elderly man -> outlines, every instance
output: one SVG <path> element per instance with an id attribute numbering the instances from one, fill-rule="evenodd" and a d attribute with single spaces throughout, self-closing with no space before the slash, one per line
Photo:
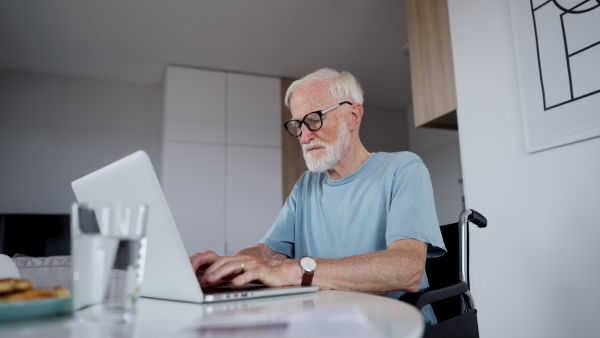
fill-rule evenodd
<path id="1" fill-rule="evenodd" d="M 369 153 L 359 139 L 359 129 L 364 110 L 361 86 L 351 74 L 330 69 L 320 69 L 294 82 L 286 93 L 285 103 L 291 110 L 293 119 L 283 124 L 291 136 L 299 139 L 308 169 L 297 182 L 274 224 L 256 246 L 242 250 L 234 256 L 220 257 L 210 251 L 193 255 L 190 260 L 204 287 L 229 277 L 235 286 L 258 280 L 269 286 L 300 285 L 315 285 L 323 289 L 347 290 L 378 294 L 396 298 L 405 292 L 415 292 L 428 285 L 424 269 L 426 257 L 441 256 L 445 251 L 436 215 L 430 179 L 427 169 L 419 157 L 409 152 L 389 153 Z M 427 324 L 435 322 L 435 317 L 430 307 L 423 309 Z"/>

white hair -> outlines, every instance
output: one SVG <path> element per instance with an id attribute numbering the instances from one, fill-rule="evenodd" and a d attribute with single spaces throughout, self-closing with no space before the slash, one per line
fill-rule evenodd
<path id="1" fill-rule="evenodd" d="M 317 82 L 325 81 L 329 83 L 329 93 L 335 98 L 341 101 L 346 100 L 350 100 L 357 103 L 363 104 L 363 91 L 359 83 L 353 75 L 346 71 L 340 72 L 330 68 L 322 68 L 311 73 L 293 82 L 288 89 L 286 93 L 284 103 L 289 108 L 292 95 L 298 88 Z"/>

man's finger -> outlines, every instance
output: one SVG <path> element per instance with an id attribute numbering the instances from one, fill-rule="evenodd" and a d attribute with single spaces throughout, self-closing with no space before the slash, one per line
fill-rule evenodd
<path id="1" fill-rule="evenodd" d="M 257 265 L 257 261 L 247 256 L 234 256 L 226 258 L 228 260 L 223 259 L 216 263 L 208 269 L 203 278 L 203 284 L 214 284 L 224 279 L 228 279 L 230 280 L 239 276 L 246 276 L 248 273 L 253 271 Z"/>
<path id="2" fill-rule="evenodd" d="M 216 262 L 206 271 L 204 276 L 206 282 L 211 283 L 215 283 L 219 281 L 225 277 L 230 275 L 242 273 L 242 261 L 235 259 L 237 257 L 225 257 L 220 260 Z M 245 265 L 243 269 L 246 269 Z"/>
<path id="3" fill-rule="evenodd" d="M 206 251 L 202 253 L 197 253 L 193 255 L 190 257 L 190 261 L 195 272 L 198 268 L 204 265 L 208 265 L 212 264 L 220 258 L 217 254 L 211 251 Z"/>

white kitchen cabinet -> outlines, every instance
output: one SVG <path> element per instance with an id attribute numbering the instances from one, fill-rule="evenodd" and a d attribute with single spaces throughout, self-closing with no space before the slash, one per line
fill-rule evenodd
<path id="1" fill-rule="evenodd" d="M 272 224 L 281 207 L 282 195 L 280 111 L 280 80 L 275 78 L 169 66 L 164 86 L 164 122 L 162 165 L 162 183 L 165 194 L 187 250 L 191 254 L 209 249 L 221 254 L 234 253 L 245 247 L 254 246 Z"/>
<path id="2" fill-rule="evenodd" d="M 210 143 L 225 143 L 226 94 L 226 74 L 222 72 L 202 70 L 198 69 L 168 66 L 164 86 L 164 117 L 163 140 L 172 141 Z"/>
<path id="3" fill-rule="evenodd" d="M 226 234 L 226 254 L 232 254 L 244 248 L 256 245 L 274 222 L 282 206 L 281 201 L 282 188 L 281 149 L 277 148 L 245 147 L 239 146 L 227 146 L 227 166 L 226 199 L 227 203 Z"/>
<path id="4" fill-rule="evenodd" d="M 224 232 L 226 212 L 225 207 L 225 192 L 224 187 L 226 180 L 224 168 L 225 162 L 225 145 L 217 145 L 197 143 L 188 143 L 167 141 L 163 144 L 162 169 L 162 184 L 165 195 L 185 246 L 189 254 L 206 250 L 223 251 L 225 238 Z"/>
<path id="5" fill-rule="evenodd" d="M 261 147 L 281 147 L 281 141 L 280 100 L 280 79 L 241 74 L 227 73 L 227 144 L 260 146 Z"/>

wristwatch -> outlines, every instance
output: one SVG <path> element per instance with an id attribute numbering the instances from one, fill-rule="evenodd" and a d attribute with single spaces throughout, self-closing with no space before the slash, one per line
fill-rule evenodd
<path id="1" fill-rule="evenodd" d="M 300 260 L 299 264 L 303 271 L 303 275 L 301 285 L 304 286 L 309 286 L 312 284 L 312 280 L 314 275 L 317 268 L 317 264 L 316 261 L 311 257 L 305 256 L 300 259 Z"/>

